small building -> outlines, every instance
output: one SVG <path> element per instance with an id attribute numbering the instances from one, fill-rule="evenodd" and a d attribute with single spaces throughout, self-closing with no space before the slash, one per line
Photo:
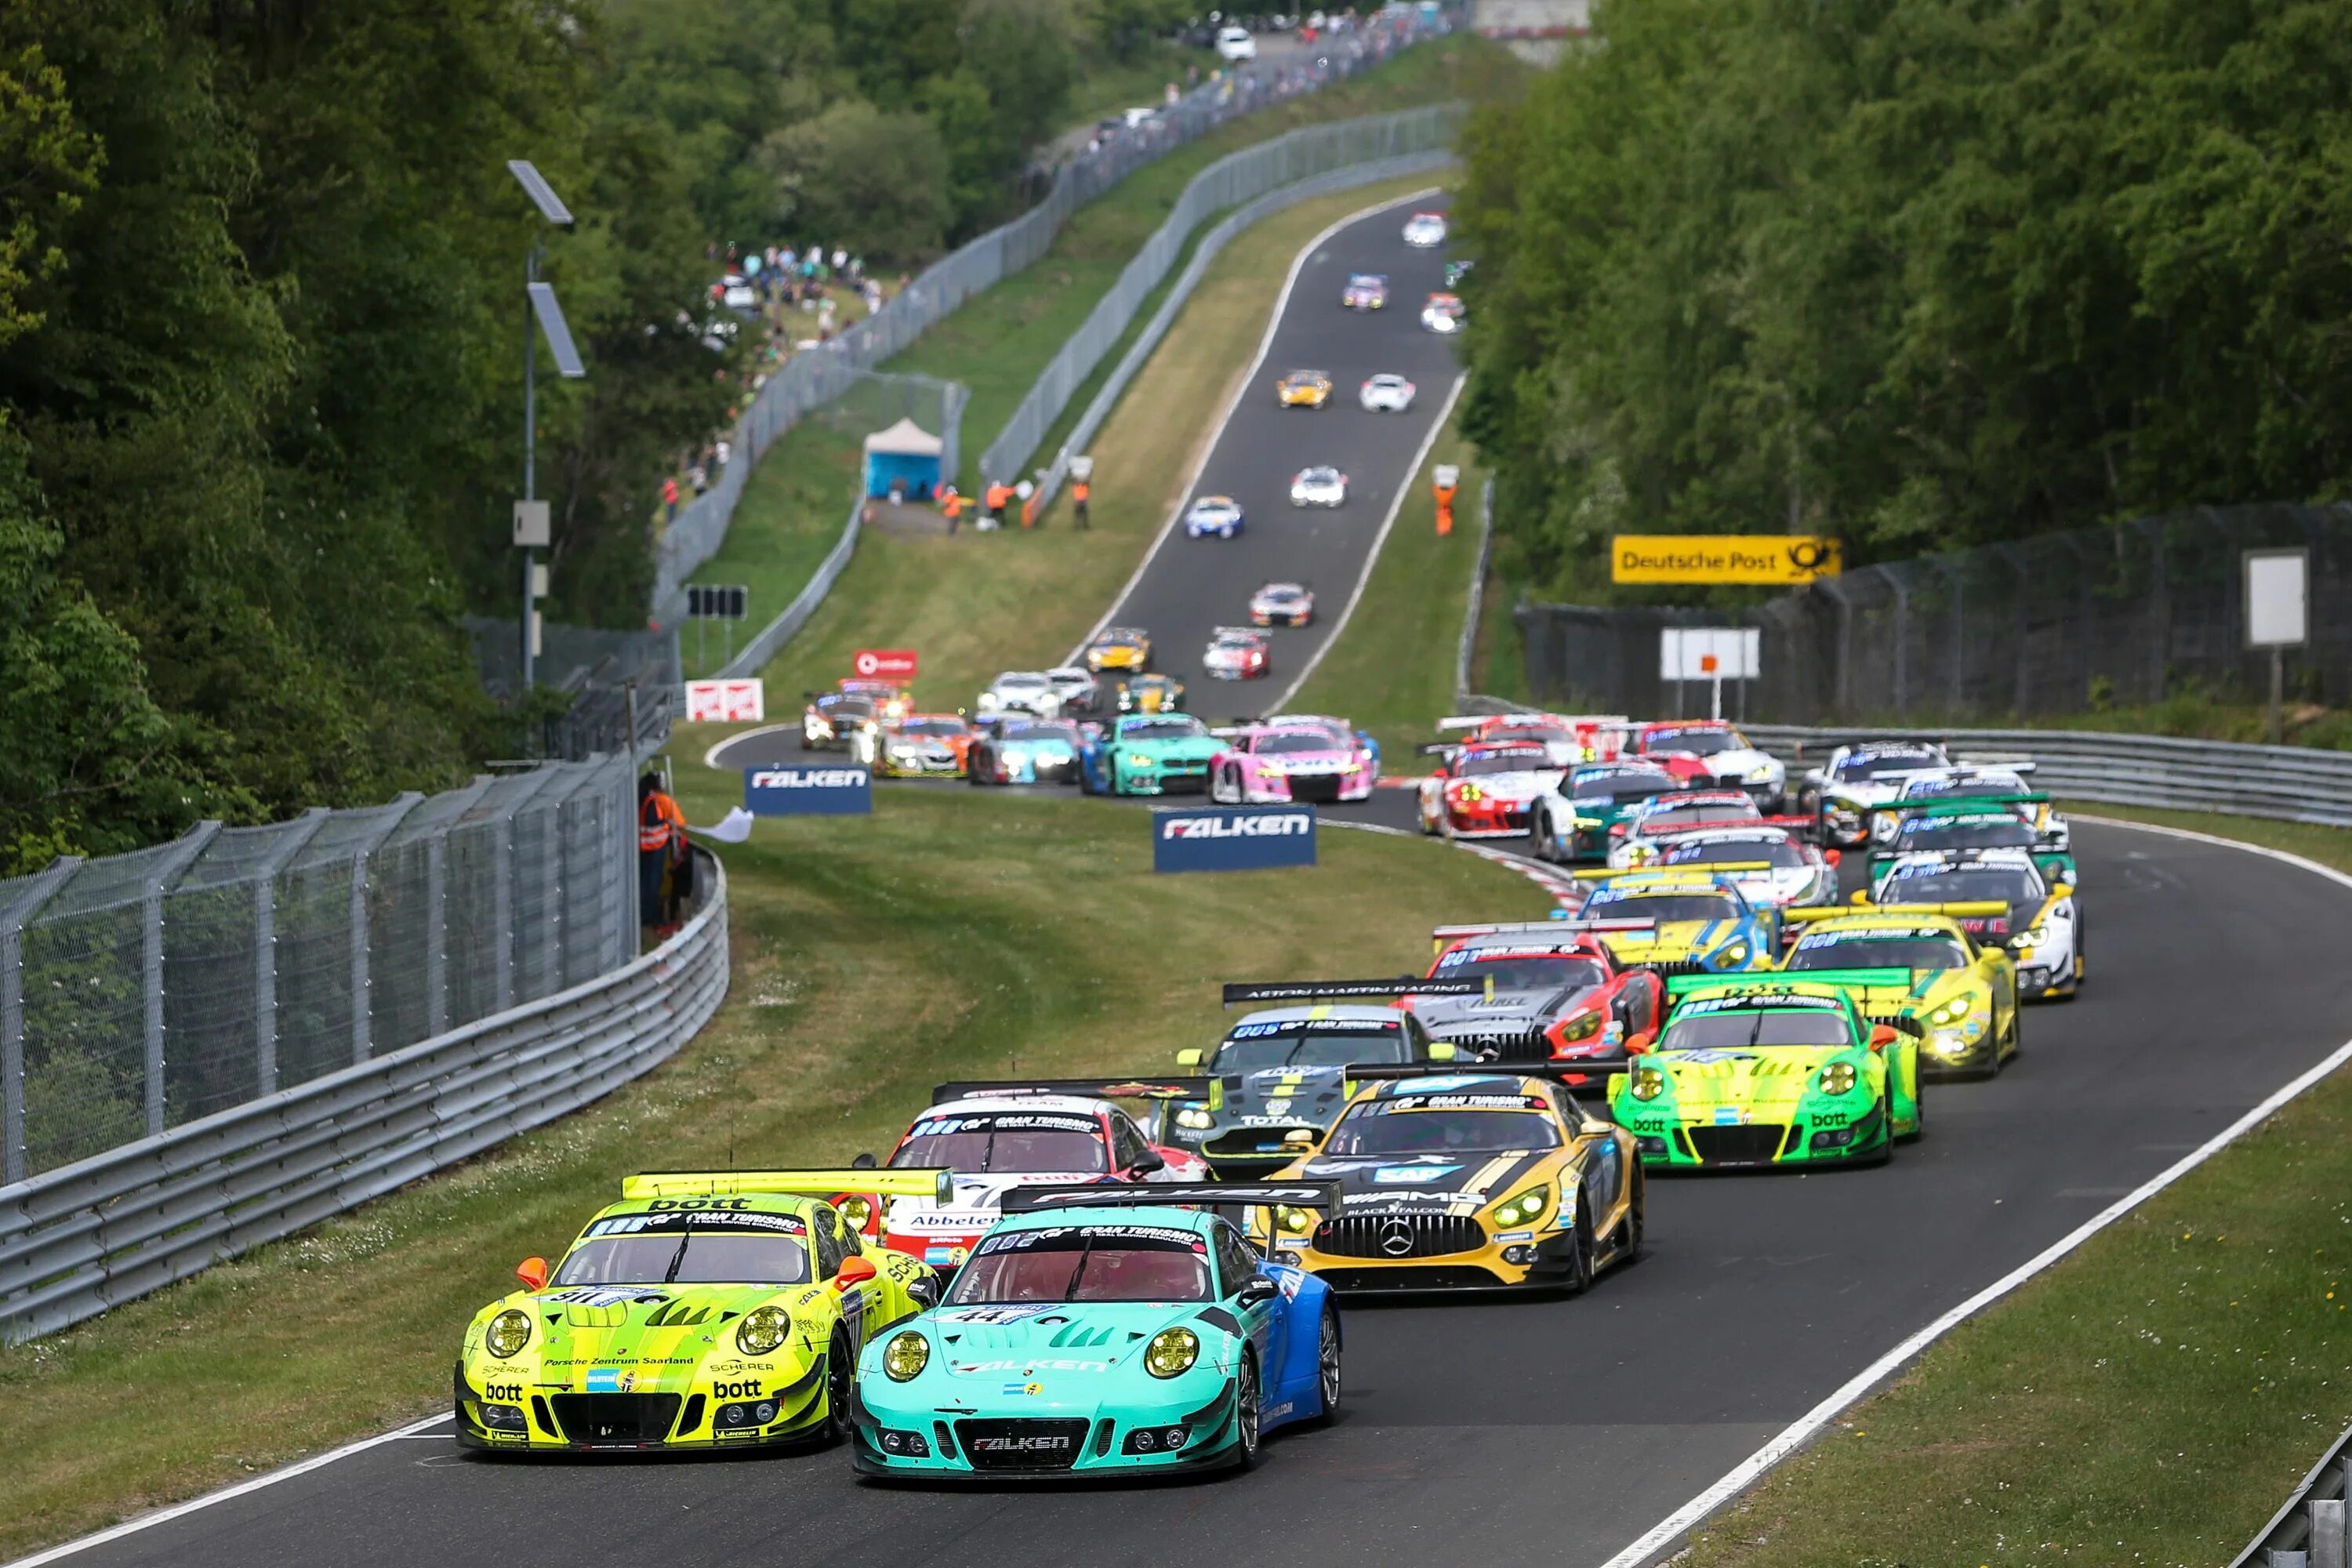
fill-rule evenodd
<path id="1" fill-rule="evenodd" d="M 941 480 L 943 440 L 920 429 L 909 418 L 902 418 L 895 424 L 865 438 L 865 494 L 870 499 L 894 498 L 904 500 L 931 500 Z"/>

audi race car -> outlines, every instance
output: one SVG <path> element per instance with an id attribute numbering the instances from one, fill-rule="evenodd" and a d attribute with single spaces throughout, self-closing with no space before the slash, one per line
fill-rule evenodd
<path id="1" fill-rule="evenodd" d="M 845 692 L 809 692 L 803 718 L 803 742 L 804 750 L 849 750 L 858 736 L 870 736 L 879 721 L 879 703 L 873 697 Z"/>
<path id="2" fill-rule="evenodd" d="M 1121 715 L 1101 734 L 1090 737 L 1082 755 L 1081 787 L 1087 793 L 1118 795 L 1150 795 L 1205 790 L 1213 763 L 1227 748 L 1196 716 L 1164 711 L 1155 715 Z"/>
<path id="3" fill-rule="evenodd" d="M 1378 770 L 1381 756 L 1379 742 L 1369 732 L 1356 727 L 1347 720 L 1328 715 L 1282 713 L 1258 721 L 1261 727 L 1292 729 L 1318 729 L 1328 733 L 1336 743 L 1361 752 L 1374 770 Z"/>
<path id="4" fill-rule="evenodd" d="M 1184 683 L 1172 677 L 1160 674 L 1147 674 L 1120 682 L 1116 687 L 1114 705 L 1118 712 L 1150 714 L 1178 712 L 1183 708 L 1186 689 Z"/>
<path id="5" fill-rule="evenodd" d="M 1086 737 L 1077 724 L 1068 721 L 1007 716 L 982 726 L 974 738 L 968 754 L 967 777 L 973 785 L 1027 784 L 1068 784 L 1076 782 Z"/>
<path id="6" fill-rule="evenodd" d="M 1249 616 L 1254 625 L 1261 626 L 1301 626 L 1310 624 L 1313 618 L 1315 600 L 1312 591 L 1302 584 L 1286 582 L 1268 583 L 1254 595 L 1249 603 Z"/>
<path id="7" fill-rule="evenodd" d="M 1414 384 L 1402 375 L 1391 373 L 1380 373 L 1366 380 L 1360 389 L 1360 405 L 1365 412 L 1403 413 L 1410 409 L 1417 389 Z"/>
<path id="8" fill-rule="evenodd" d="M 1268 673 L 1269 645 L 1265 634 L 1251 628 L 1217 627 L 1202 656 L 1202 672 L 1213 679 L 1245 679 L 1261 678 Z"/>
<path id="9" fill-rule="evenodd" d="M 1339 1291 L 1536 1288 L 1580 1292 L 1599 1272 L 1639 1256 L 1646 1196 L 1632 1136 L 1585 1111 L 1546 1066 L 1484 1070 L 1370 1067 L 1353 1075 L 1365 1081 L 1317 1151 L 1274 1180 L 1335 1181 L 1341 1190 L 1337 1212 L 1276 1211 L 1272 1255 L 1306 1268 Z"/>
<path id="10" fill-rule="evenodd" d="M 1265 1261 L 1227 1215 L 1336 1203 L 1329 1187 L 1296 1182 L 1278 1185 L 1190 1184 L 1159 1189 L 1025 1191 L 1013 1194 L 1009 1215 L 982 1240 L 945 1301 L 866 1350 L 853 1433 L 852 1467 L 862 1473 L 920 1479 L 1047 1479 L 1252 1468 L 1264 1433 L 1294 1422 L 1327 1419 L 1339 1410 L 1343 1381 L 1339 1313 L 1327 1287 L 1291 1265 Z"/>
<path id="11" fill-rule="evenodd" d="M 454 1372 L 455 1421 L 461 1446 L 502 1451 L 712 1449 L 832 1438 L 849 1418 L 855 1358 L 866 1342 L 939 1300 L 939 1281 L 929 1267 L 901 1254 L 869 1253 L 829 1197 L 857 1179 L 884 1193 L 937 1195 L 948 1179 L 945 1171 L 905 1169 L 888 1173 L 788 1171 L 644 1173 L 623 1181 L 622 1201 L 598 1211 L 550 1272 L 543 1258 L 527 1258 L 515 1271 L 525 1288 L 481 1309 L 466 1331 Z"/>
<path id="12" fill-rule="evenodd" d="M 1623 809 L 1607 830 L 1606 861 L 1612 868 L 1633 868 L 1643 863 L 1655 849 L 1657 839 L 1688 827 L 1762 823 L 1768 820 L 1745 792 L 1696 789 L 1643 799 Z"/>
<path id="13" fill-rule="evenodd" d="M 1543 744 L 1557 765 L 1564 768 L 1580 763 L 1618 760 L 1627 721 L 1620 716 L 1572 715 L 1529 712 L 1517 712 L 1500 715 L 1461 715 L 1441 719 L 1435 726 L 1440 731 L 1466 731 L 1463 744 L 1526 742 Z"/>
<path id="14" fill-rule="evenodd" d="M 1144 672 L 1150 668 L 1151 658 L 1151 641 L 1148 633 L 1135 627 L 1108 627 L 1093 638 L 1085 651 L 1084 661 L 1088 673 L 1098 675 L 1108 671 Z"/>
<path id="15" fill-rule="evenodd" d="M 1466 312 L 1458 296 L 1449 293 L 1433 293 L 1428 298 L 1421 313 L 1421 323 L 1425 330 L 1441 334 L 1454 334 L 1460 331 Z"/>
<path id="16" fill-rule="evenodd" d="M 1444 755 L 1437 770 L 1418 784 L 1418 816 L 1423 832 L 1433 836 L 1467 838 L 1513 837 L 1529 833 L 1537 801 L 1555 795 L 1563 773 L 1542 744 L 1519 742 L 1440 747 Z"/>
<path id="17" fill-rule="evenodd" d="M 1779 812 L 1785 795 L 1785 766 L 1752 745 L 1734 725 L 1719 721 L 1694 721 L 1644 725 L 1633 736 L 1633 749 L 1637 754 L 1656 759 L 1686 758 L 1699 764 L 1695 782 L 1746 792 L 1762 811 Z"/>
<path id="18" fill-rule="evenodd" d="M 1655 837 L 1643 868 L 1701 870 L 1730 879 L 1750 907 L 1782 909 L 1794 905 L 1822 905 L 1836 900 L 1839 850 L 1824 850 L 1798 837 L 1793 829 L 1771 823 L 1689 828 Z"/>
<path id="19" fill-rule="evenodd" d="M 1992 1076 L 2019 1050 L 2020 1030 L 2015 965 L 2000 942 L 1979 943 L 1961 929 L 1958 919 L 2006 910 L 2000 903 L 1875 908 L 1835 907 L 1786 911 L 1797 939 L 1780 964 L 1783 972 L 1807 976 L 1830 971 L 1882 975 L 1883 981 L 1845 986 L 1874 1021 L 1895 1013 L 1915 1017 L 1926 1027 L 1921 1068 L 1926 1076 Z"/>
<path id="20" fill-rule="evenodd" d="M 1320 410 L 1328 405 L 1333 384 L 1332 379 L 1326 372 L 1301 370 L 1286 374 L 1276 384 L 1278 405 L 1285 408 L 1302 407 Z"/>
<path id="21" fill-rule="evenodd" d="M 2014 848 L 2029 851 L 2046 880 L 2080 885 L 2068 827 L 2044 795 L 2017 794 L 1949 798 L 1926 805 L 1900 804 L 1874 815 L 1871 862 L 1873 870 L 1906 854 L 1956 852 L 1968 849 Z M 1880 835 L 1877 826 L 1891 821 L 1889 831 Z"/>
<path id="22" fill-rule="evenodd" d="M 1213 534 L 1227 540 L 1234 539 L 1244 527 L 1244 509 L 1229 496 L 1212 495 L 1198 498 L 1188 510 L 1185 519 L 1186 536 L 1196 539 Z"/>
<path id="23" fill-rule="evenodd" d="M 1963 918 L 1961 923 L 1979 942 L 2005 942 L 2017 968 L 2019 995 L 2024 999 L 2072 998 L 2084 978 L 2084 925 L 2072 884 L 2046 880 L 2029 852 L 2021 849 L 1988 849 L 1900 857 L 1874 874 L 1870 901 L 1890 908 L 1918 904 L 1999 903 L 2006 914 Z"/>
<path id="24" fill-rule="evenodd" d="M 1316 466 L 1302 469 L 1295 476 L 1290 488 L 1290 500 L 1294 507 L 1339 507 L 1346 501 L 1348 482 L 1345 475 L 1330 466 Z"/>
<path id="25" fill-rule="evenodd" d="M 876 740 L 872 763 L 878 777 L 960 776 L 964 773 L 973 735 L 970 722 L 959 714 L 914 714 L 885 723 Z"/>
<path id="26" fill-rule="evenodd" d="M 1822 841 L 1836 847 L 1857 847 L 1866 839 L 1872 811 L 1894 799 L 1913 774 L 1952 768 L 1952 762 L 1940 746 L 1915 741 L 1893 740 L 1858 742 L 1835 748 L 1824 766 L 1806 772 L 1800 781 L 1795 806 L 1796 814 L 1818 816 Z"/>
<path id="27" fill-rule="evenodd" d="M 1000 674 L 977 699 L 977 712 L 983 718 L 1002 713 L 1020 713 L 1040 718 L 1058 718 L 1063 707 L 1063 697 L 1051 679 L 1045 672 L 1007 671 Z"/>
<path id="28" fill-rule="evenodd" d="M 886 1164 L 888 1170 L 942 1167 L 951 1175 L 947 1192 L 894 1193 L 863 1177 L 842 1184 L 840 1205 L 866 1237 L 944 1271 L 961 1268 L 976 1242 L 998 1221 L 1004 1194 L 1017 1187 L 1206 1180 L 1208 1166 L 1193 1152 L 1153 1146 L 1135 1119 L 1112 1100 L 1197 1092 L 1197 1085 L 1091 1080 L 941 1084 L 929 1109 L 918 1116 Z"/>
<path id="29" fill-rule="evenodd" d="M 1444 243 L 1448 231 L 1447 218 L 1443 213 L 1419 211 L 1412 216 L 1403 228 L 1403 238 L 1408 245 L 1421 248 L 1435 247 Z"/>
<path id="30" fill-rule="evenodd" d="M 1369 799 L 1378 778 L 1378 761 L 1349 729 L 1313 723 L 1282 722 L 1213 731 L 1232 744 L 1213 767 L 1210 784 L 1211 798 L 1222 804 L 1299 803 L 1324 804 Z"/>
<path id="31" fill-rule="evenodd" d="M 1573 918 L 1598 931 L 1618 962 L 1662 974 L 1737 973 L 1771 967 L 1781 947 L 1781 913 L 1776 905 L 1752 906 L 1741 891 L 1738 877 L 1769 868 L 1760 864 L 1655 870 L 1577 872 L 1588 889 Z"/>
<path id="32" fill-rule="evenodd" d="M 1671 796 L 1682 788 L 1680 782 L 1652 761 L 1626 760 L 1581 763 L 1569 769 L 1557 791 L 1536 804 L 1532 829 L 1538 858 L 1563 862 L 1605 859 L 1616 828 L 1629 813 L 1655 798 Z"/>
<path id="33" fill-rule="evenodd" d="M 1100 686 L 1094 674 L 1083 667 L 1056 667 L 1044 672 L 1062 701 L 1062 712 L 1092 711 L 1098 706 L 1101 697 Z"/>
<path id="34" fill-rule="evenodd" d="M 1606 1073 L 1654 1040 L 1663 1015 L 1663 989 L 1656 973 L 1623 967 L 1592 923 L 1558 921 L 1436 927 L 1432 935 L 1437 952 L 1429 979 L 1478 982 L 1475 993 L 1448 996 L 1412 992 L 1402 1002 L 1438 1040 L 1453 1045 L 1460 1055 L 1505 1063 L 1538 1062 L 1587 1070 L 1562 1081 L 1598 1094 Z"/>
<path id="35" fill-rule="evenodd" d="M 1609 1104 L 1618 1124 L 1635 1136 L 1643 1163 L 1659 1166 L 1707 1168 L 1881 1162 L 1890 1156 L 1894 1142 L 1920 1132 L 1917 1021 L 1873 1022 L 1844 987 L 1859 972 L 1825 972 L 1801 977 L 1678 976 L 1667 982 L 1671 1010 L 1657 1046 L 1609 1082 Z"/>
<path id="36" fill-rule="evenodd" d="M 1342 307 L 1358 310 L 1379 310 L 1384 308 L 1388 300 L 1389 286 L 1387 277 L 1379 274 L 1358 273 L 1349 275 L 1342 294 Z"/>

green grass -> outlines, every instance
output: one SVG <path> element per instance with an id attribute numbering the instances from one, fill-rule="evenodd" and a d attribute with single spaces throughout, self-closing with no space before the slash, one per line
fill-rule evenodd
<path id="1" fill-rule="evenodd" d="M 691 576 L 694 583 L 743 584 L 749 588 L 747 619 L 733 630 L 737 643 L 753 635 L 791 603 L 839 539 L 862 472 L 862 436 L 821 417 L 795 425 L 772 445 L 748 479 L 720 550 Z M 725 663 L 729 647 L 718 624 L 690 623 L 680 631 L 683 661 L 689 679 L 711 674 Z"/>
<path id="2" fill-rule="evenodd" d="M 2339 870 L 2352 873 L 2352 831 L 2322 826 L 2197 812 L 2158 809 L 2084 802 L 2061 803 L 2068 812 L 2185 828 L 2296 854 Z"/>
<path id="3" fill-rule="evenodd" d="M 1065 119 L 1066 129 L 1084 130 L 1132 106 L 1159 108 L 1163 104 L 1165 86 L 1171 81 L 1186 90 L 1186 68 L 1197 67 L 1202 79 L 1222 63 L 1213 48 L 1190 48 L 1161 39 L 1150 46 L 1136 61 L 1124 65 L 1108 58 L 1086 59 L 1072 92 L 1071 106 Z"/>
<path id="4" fill-rule="evenodd" d="M 585 1110 L 446 1174 L 58 1335 L 0 1352 L 0 1422 L 12 1436 L 0 1482 L 0 1557 L 11 1556 L 444 1407 L 457 1336 L 477 1306 L 511 1288 L 511 1267 L 526 1255 L 554 1256 L 629 1171 L 740 1164 L 840 1166 L 861 1150 L 887 1151 L 938 1080 L 1016 1074 L 1071 1076 L 1159 1068 L 1223 1027 L 1214 983 L 1233 977 L 1392 972 L 1424 960 L 1426 931 L 1435 920 L 1536 918 L 1545 900 L 1523 879 L 1433 845 L 1362 835 L 1328 834 L 1314 869 L 1155 878 L 1142 813 L 1104 801 L 1027 798 L 920 785 L 884 791 L 873 817 L 762 821 L 749 844 L 723 848 L 732 889 L 733 985 L 719 1016 L 671 1063 Z M 691 820 L 711 821 L 740 796 L 740 780 L 698 765 L 713 727 L 678 735 L 680 797 Z M 1105 946 L 1104 932 L 1149 933 L 1151 963 L 1129 963 Z"/>

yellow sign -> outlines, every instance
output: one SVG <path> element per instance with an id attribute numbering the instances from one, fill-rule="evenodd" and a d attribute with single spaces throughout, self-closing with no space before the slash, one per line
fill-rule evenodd
<path id="1" fill-rule="evenodd" d="M 1612 542 L 1612 581 L 1621 584 L 1801 584 L 1842 573 L 1842 551 L 1838 540 L 1811 536 L 1653 536 L 1618 535 Z"/>

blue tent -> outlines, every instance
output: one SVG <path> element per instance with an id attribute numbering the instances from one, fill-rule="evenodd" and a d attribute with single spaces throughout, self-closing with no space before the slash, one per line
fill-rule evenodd
<path id="1" fill-rule="evenodd" d="M 869 498 L 887 498 L 896 488 L 906 500 L 929 500 L 941 481 L 942 439 L 923 431 L 909 419 L 903 418 L 891 426 L 869 436 L 865 442 L 865 494 Z"/>

